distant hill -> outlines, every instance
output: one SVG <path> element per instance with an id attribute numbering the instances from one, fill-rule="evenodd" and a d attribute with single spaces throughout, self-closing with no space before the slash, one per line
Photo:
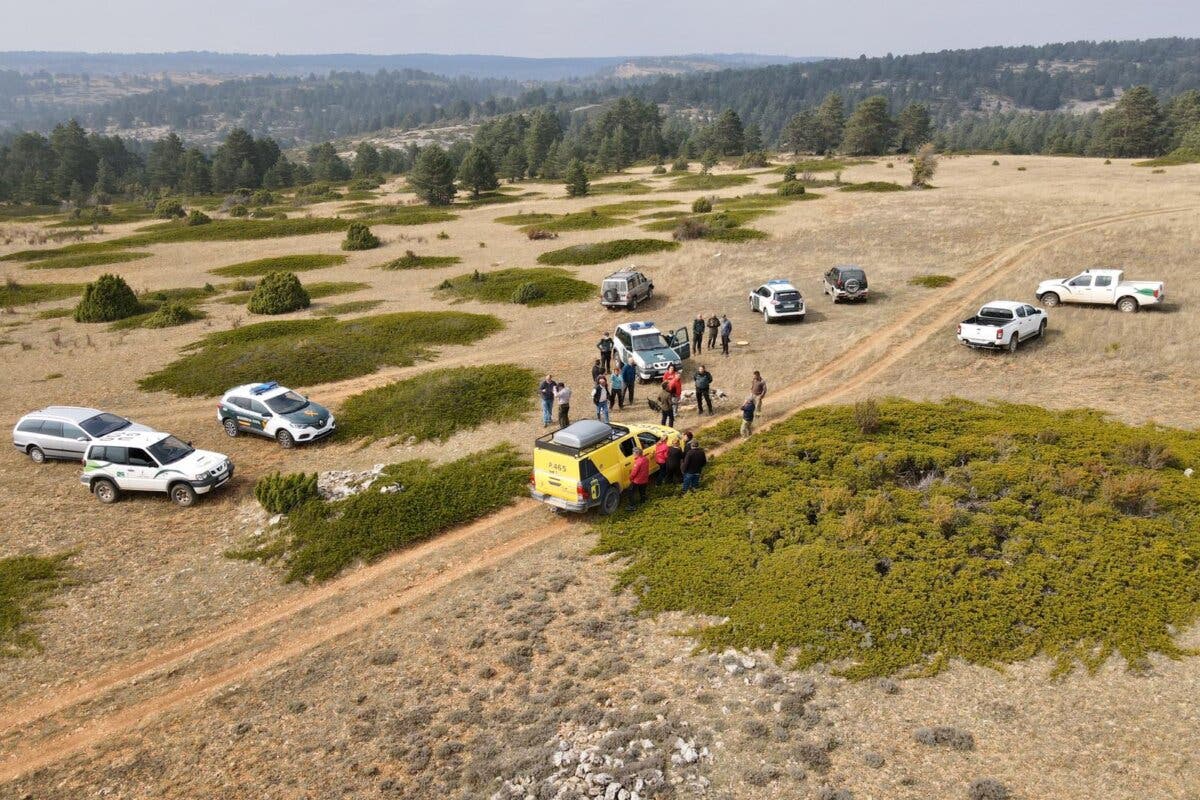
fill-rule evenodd
<path id="1" fill-rule="evenodd" d="M 292 77 L 337 72 L 415 69 L 450 77 L 496 78 L 523 81 L 563 81 L 619 75 L 679 73 L 802 62 L 816 59 L 753 54 L 699 54 L 676 56 L 636 56 L 536 58 L 467 54 L 452 55 L 423 53 L 386 55 L 339 54 L 266 55 L 205 52 L 137 53 L 27 52 L 0 52 L 0 70 L 13 70 L 23 73 L 45 71 L 54 74 L 124 75 L 207 74 L 226 77 L 271 75 Z"/>

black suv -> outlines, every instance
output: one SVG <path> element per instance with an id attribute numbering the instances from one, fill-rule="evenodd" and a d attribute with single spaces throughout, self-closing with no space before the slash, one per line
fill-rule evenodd
<path id="1" fill-rule="evenodd" d="M 859 267 L 851 265 L 834 266 L 824 275 L 823 286 L 823 292 L 829 295 L 835 303 L 841 300 L 867 300 L 869 292 L 867 278 L 865 272 Z"/>

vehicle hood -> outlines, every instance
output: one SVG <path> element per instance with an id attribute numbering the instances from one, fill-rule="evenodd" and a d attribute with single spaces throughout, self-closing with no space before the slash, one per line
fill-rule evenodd
<path id="1" fill-rule="evenodd" d="M 229 460 L 226 455 L 214 452 L 202 450 L 196 450 L 187 457 L 161 468 L 165 471 L 169 470 L 178 471 L 190 475 L 208 471 L 223 465 Z"/>
<path id="2" fill-rule="evenodd" d="M 1038 285 L 1039 289 L 1045 287 L 1047 288 L 1055 286 L 1061 286 L 1065 285 L 1068 279 L 1066 278 L 1055 278 L 1041 281 Z"/>
<path id="3" fill-rule="evenodd" d="M 636 351 L 635 356 L 645 364 L 650 365 L 663 362 L 675 363 L 679 363 L 679 358 L 675 351 L 664 346 L 656 349 Z"/>
<path id="4" fill-rule="evenodd" d="M 323 427 L 329 419 L 331 415 L 328 409 L 310 401 L 307 406 L 282 416 L 292 425 Z"/>

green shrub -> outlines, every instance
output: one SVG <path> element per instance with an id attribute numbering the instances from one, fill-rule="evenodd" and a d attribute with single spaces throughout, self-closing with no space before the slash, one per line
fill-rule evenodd
<path id="1" fill-rule="evenodd" d="M 892 401 L 878 401 L 874 424 L 859 406 L 807 409 L 725 453 L 705 472 L 705 485 L 692 495 L 656 497 L 653 512 L 601 520 L 600 551 L 629 558 L 618 585 L 635 591 L 643 611 L 676 610 L 725 620 L 693 631 L 704 648 L 772 648 L 783 663 L 801 669 L 824 662 L 850 678 L 937 672 L 954 659 L 993 666 L 1048 655 L 1062 672 L 1079 662 L 1094 670 L 1116 653 L 1138 668 L 1150 653 L 1183 656 L 1174 632 L 1190 630 L 1200 615 L 1200 483 L 1175 467 L 1148 468 L 1134 465 L 1146 442 L 1169 451 L 1180 464 L 1200 462 L 1200 433 L 1149 426 L 1133 429 L 1089 410 L 1052 411 L 1028 406 Z M 680 538 L 678 519 L 705 519 Z"/>
<path id="2" fill-rule="evenodd" d="M 685 157 L 681 156 L 672 161 L 671 172 L 689 172 L 689 162 Z"/>
<path id="3" fill-rule="evenodd" d="M 266 274 L 257 284 L 251 296 L 247 307 L 251 313 L 272 315 L 287 313 L 309 307 L 311 301 L 310 296 L 294 273 L 277 271 Z"/>
<path id="4" fill-rule="evenodd" d="M 955 281 L 955 277 L 939 274 L 929 274 L 912 277 L 908 282 L 910 285 L 919 286 L 926 288 L 941 288 L 950 285 Z"/>
<path id="5" fill-rule="evenodd" d="M 420 268 L 436 268 L 461 263 L 461 258 L 457 256 L 420 256 L 411 250 L 406 250 L 405 255 L 379 266 L 380 269 L 389 270 L 402 270 Z"/>
<path id="6" fill-rule="evenodd" d="M 348 257 L 340 254 L 303 254 L 297 255 L 264 258 L 225 266 L 208 270 L 211 274 L 227 277 L 245 277 L 260 276 L 279 271 L 296 272 L 315 270 L 345 263 Z"/>
<path id="7" fill-rule="evenodd" d="M 748 184 L 753 180 L 750 176 L 729 174 L 717 175 L 703 173 L 684 175 L 672 181 L 669 191 L 678 191 L 693 190 L 708 191 L 715 190 Z"/>
<path id="8" fill-rule="evenodd" d="M 627 180 L 625 181 L 609 181 L 602 183 L 592 184 L 589 191 L 590 195 L 619 194 L 630 194 L 637 195 L 652 192 L 652 187 L 643 181 L 637 180 Z"/>
<path id="9" fill-rule="evenodd" d="M 213 396 L 221 394 L 228 386 L 261 380 L 266 374 L 288 386 L 310 386 L 369 374 L 384 366 L 402 367 L 432 357 L 431 345 L 469 344 L 503 328 L 503 323 L 494 316 L 456 312 L 404 312 L 363 317 L 343 321 L 329 317 L 265 322 L 214 333 L 184 348 L 184 356 L 138 382 L 145 391 L 167 390 L 181 396 Z"/>
<path id="10" fill-rule="evenodd" d="M 508 364 L 438 369 L 354 395 L 347 399 L 339 414 L 339 427 L 346 437 L 373 440 L 392 437 L 414 437 L 419 441 L 434 439 L 444 440 L 457 433 L 474 429 L 488 422 L 503 422 L 521 419 L 532 410 L 537 375 L 530 370 Z"/>
<path id="11" fill-rule="evenodd" d="M 762 151 L 755 151 L 744 154 L 740 159 L 736 168 L 743 169 L 766 168 L 769 164 L 766 153 Z"/>
<path id="12" fill-rule="evenodd" d="M 263 189 L 258 189 L 250 196 L 248 201 L 249 205 L 261 207 L 262 206 L 271 205 L 279 201 L 269 190 Z"/>
<path id="13" fill-rule="evenodd" d="M 493 220 L 497 223 L 527 227 L 539 223 L 544 223 L 556 219 L 557 215 L 549 213 L 534 212 L 536 213 L 520 213 L 498 217 Z"/>
<path id="14" fill-rule="evenodd" d="M 232 206 L 228 212 L 231 218 L 244 218 L 249 216 L 249 210 L 247 206 L 239 203 Z"/>
<path id="15" fill-rule="evenodd" d="M 194 226 L 210 224 L 213 220 L 208 215 L 198 209 L 193 209 L 188 215 L 185 223 L 189 226 Z"/>
<path id="16" fill-rule="evenodd" d="M 574 231 L 603 229 L 628 224 L 630 220 L 617 218 L 600 214 L 593 210 L 554 216 L 547 220 L 540 220 L 521 229 L 527 232 L 533 229 L 538 229 L 556 233 Z"/>
<path id="17" fill-rule="evenodd" d="M 424 460 L 390 465 L 370 489 L 339 501 L 325 503 L 311 502 L 293 510 L 277 541 L 256 542 L 245 550 L 228 554 L 234 557 L 283 561 L 286 580 L 328 580 L 355 563 L 374 561 L 388 553 L 430 538 L 443 531 L 470 522 L 507 505 L 527 491 L 528 465 L 509 445 L 501 445 L 437 467 Z M 393 491 L 380 491 L 385 487 L 399 487 Z"/>
<path id="18" fill-rule="evenodd" d="M 790 181 L 785 181 L 777 188 L 777 194 L 783 197 L 788 197 L 804 195 L 806 192 L 806 188 L 802 182 L 795 180 Z"/>
<path id="19" fill-rule="evenodd" d="M 359 313 L 371 310 L 381 305 L 383 301 L 379 300 L 357 300 L 334 304 L 319 310 L 315 313 L 320 316 L 336 316 L 355 313 Z"/>
<path id="20" fill-rule="evenodd" d="M 360 222 L 352 222 L 347 230 L 346 237 L 340 246 L 344 250 L 353 251 L 373 249 L 379 247 L 381 242 L 370 230 L 368 226 Z"/>
<path id="21" fill-rule="evenodd" d="M 697 219 L 689 218 L 679 222 L 673 230 L 672 237 L 675 241 L 685 241 L 705 238 L 710 232 L 709 227 Z"/>
<path id="22" fill-rule="evenodd" d="M 264 476 L 256 482 L 254 490 L 256 499 L 269 514 L 286 514 L 307 502 L 319 500 L 318 485 L 318 477 L 316 473 L 297 473 L 283 474 L 276 472 Z"/>
<path id="23" fill-rule="evenodd" d="M 576 245 L 546 252 L 538 256 L 538 263 L 552 266 L 565 265 L 590 265 L 609 262 L 638 255 L 672 250 L 680 247 L 677 242 L 658 239 L 620 239 L 604 242 Z"/>
<path id="24" fill-rule="evenodd" d="M 449 221 L 457 219 L 457 215 L 445 210 L 422 205 L 387 205 L 378 207 L 373 211 L 361 216 L 365 219 L 369 219 L 372 224 L 407 226 Z"/>
<path id="25" fill-rule="evenodd" d="M 104 274 L 84 288 L 83 294 L 75 310 L 74 319 L 78 322 L 109 322 L 136 315 L 142 310 L 136 295 L 122 277 L 111 274 Z"/>
<path id="26" fill-rule="evenodd" d="M 143 327 L 152 328 L 161 328 L 178 326 L 199 319 L 199 314 L 184 303 L 177 301 L 170 301 L 162 305 L 155 311 L 150 314 L 143 324 Z"/>
<path id="27" fill-rule="evenodd" d="M 156 217 L 164 219 L 170 219 L 181 218 L 185 216 L 186 212 L 181 202 L 177 199 L 161 199 L 156 204 L 154 213 Z"/>
<path id="28" fill-rule="evenodd" d="M 706 213 L 711 212 L 713 207 L 710 199 L 702 196 L 693 201 L 692 206 L 693 213 Z"/>
<path id="29" fill-rule="evenodd" d="M 664 165 L 657 165 L 652 169 L 651 174 L 657 175 L 664 174 L 668 171 Z"/>
<path id="30" fill-rule="evenodd" d="M 67 561 L 70 555 L 47 557 L 22 555 L 0 558 L 0 657 L 10 657 L 41 649 L 35 635 L 27 629 L 45 603 L 48 597 L 66 584 L 68 571 Z"/>
<path id="31" fill-rule="evenodd" d="M 861 183 L 849 184 L 841 187 L 839 191 L 848 192 L 887 192 L 904 191 L 905 187 L 893 182 L 877 181 L 870 181 Z"/>
<path id="32" fill-rule="evenodd" d="M 461 299 L 471 299 L 483 302 L 514 303 L 535 306 L 539 306 L 581 301 L 598 296 L 598 288 L 595 284 L 577 279 L 570 271 L 557 268 L 510 268 L 491 272 L 482 273 L 478 271 L 457 276 L 444 282 L 438 287 L 440 291 L 452 294 Z"/>

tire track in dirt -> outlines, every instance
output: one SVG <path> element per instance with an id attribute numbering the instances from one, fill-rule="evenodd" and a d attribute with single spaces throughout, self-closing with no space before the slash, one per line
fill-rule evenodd
<path id="1" fill-rule="evenodd" d="M 560 519 L 500 543 L 468 561 L 390 593 L 328 623 L 311 627 L 279 646 L 93 720 L 65 734 L 51 736 L 12 753 L 0 766 L 0 783 L 4 783 L 139 726 L 152 717 L 287 660 L 367 624 L 450 583 L 491 566 L 570 528 L 572 521 Z M 793 398 L 794 405 L 759 428 L 766 429 L 813 405 L 829 402 L 869 382 L 952 323 L 961 310 L 961 303 L 991 290 L 1009 273 L 1052 244 L 1089 230 L 1143 218 L 1200 210 L 1200 206 L 1179 206 L 1171 208 L 1130 212 L 1077 223 L 1041 233 L 1010 246 L 961 275 L 952 289 L 918 305 L 895 321 L 855 341 L 846 349 L 851 358 L 838 357 L 771 396 L 775 398 Z M 150 675 L 176 666 L 214 647 L 295 616 L 300 612 L 380 580 L 402 567 L 474 537 L 539 507 L 534 501 L 521 500 L 506 509 L 304 593 L 273 608 L 248 612 L 246 620 L 195 638 L 130 665 L 118 668 L 46 700 L 22 706 L 0 715 L 0 734 L 74 707 Z M 836 382 L 813 396 L 803 396 L 829 378 Z M 712 418 L 705 426 L 736 417 L 736 412 Z M 736 441 L 713 449 L 715 455 L 735 445 Z"/>

